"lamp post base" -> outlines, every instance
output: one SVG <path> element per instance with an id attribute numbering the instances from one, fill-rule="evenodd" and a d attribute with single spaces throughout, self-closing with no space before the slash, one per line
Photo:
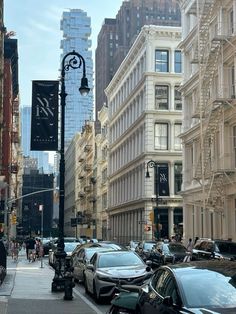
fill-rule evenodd
<path id="1" fill-rule="evenodd" d="M 66 253 L 63 251 L 59 250 L 55 252 L 56 261 L 55 264 L 55 273 L 51 287 L 51 291 L 54 292 L 64 291 L 65 287 L 65 278 L 64 273 L 65 275 L 66 259 Z"/>

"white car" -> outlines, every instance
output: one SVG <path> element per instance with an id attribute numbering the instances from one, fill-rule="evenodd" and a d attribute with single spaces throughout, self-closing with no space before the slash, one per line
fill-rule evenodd
<path id="1" fill-rule="evenodd" d="M 79 245 L 81 244 L 77 242 L 65 242 L 64 245 L 65 245 L 64 248 L 65 253 L 66 251 L 67 256 L 71 256 L 72 253 L 75 248 Z M 57 247 L 56 249 L 56 245 L 53 250 L 49 250 L 49 266 L 50 264 L 53 268 L 56 260 L 55 254 Z"/>
<path id="2" fill-rule="evenodd" d="M 118 250 L 120 251 L 97 252 L 91 257 L 90 263 L 86 265 L 85 272 L 84 271 L 85 279 L 84 285 L 86 293 L 91 293 L 94 297 L 97 302 L 103 297 L 111 298 L 116 291 L 116 284 L 142 285 L 144 281 L 151 277 L 152 273 L 151 268 L 145 264 L 141 258 L 133 251 L 124 251 Z"/>

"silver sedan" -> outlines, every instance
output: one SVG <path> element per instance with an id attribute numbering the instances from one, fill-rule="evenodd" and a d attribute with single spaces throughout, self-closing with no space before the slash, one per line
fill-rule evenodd
<path id="1" fill-rule="evenodd" d="M 109 252 L 96 252 L 91 259 L 89 264 L 85 267 L 85 291 L 92 294 L 96 301 L 99 302 L 102 297 L 112 297 L 116 291 L 116 286 L 119 284 L 127 284 L 142 285 L 144 281 L 148 279 L 152 274 L 151 268 L 145 264 L 141 258 L 133 251 L 111 251 Z"/>

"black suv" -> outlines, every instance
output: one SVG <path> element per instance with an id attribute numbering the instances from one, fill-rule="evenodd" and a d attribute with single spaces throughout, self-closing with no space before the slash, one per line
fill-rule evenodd
<path id="1" fill-rule="evenodd" d="M 197 248 L 194 248 L 193 252 L 193 256 L 195 256 L 197 260 L 198 259 L 221 259 L 232 260 L 236 260 L 236 242 L 229 241 L 223 240 L 205 240 L 200 243 Z"/>

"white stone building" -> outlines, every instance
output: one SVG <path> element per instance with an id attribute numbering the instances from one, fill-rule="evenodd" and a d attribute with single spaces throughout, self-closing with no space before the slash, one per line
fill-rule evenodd
<path id="1" fill-rule="evenodd" d="M 156 26 L 143 26 L 143 28 L 106 90 L 108 99 L 109 121 L 109 165 L 108 170 L 109 188 L 108 206 L 110 238 L 125 243 L 131 239 L 150 239 L 157 236 L 168 237 L 177 232 L 181 232 L 183 218 L 182 213 L 182 198 L 178 193 L 181 188 L 182 177 L 181 173 L 182 165 L 182 146 L 178 136 L 181 132 L 182 116 L 182 106 L 180 94 L 178 88 L 182 80 L 181 67 L 181 52 L 177 47 L 181 39 L 181 28 Z M 158 170 L 158 178 L 161 178 L 161 167 L 165 169 L 169 185 L 169 193 L 165 196 L 161 196 L 160 190 L 155 194 L 157 185 L 153 169 Z M 145 177 L 147 164 L 151 159 L 159 166 L 149 170 L 150 178 Z M 159 183 L 157 188 L 163 188 Z M 159 199 L 156 205 L 156 195 Z"/>
<path id="2" fill-rule="evenodd" d="M 108 142 L 108 129 L 109 125 L 108 120 L 108 108 L 105 104 L 98 113 L 98 118 L 100 122 L 101 126 L 101 133 L 96 135 L 96 153 L 97 151 L 96 158 L 96 188 L 97 186 L 96 195 L 96 216 L 97 214 L 96 223 L 96 235 L 98 239 L 103 239 L 105 240 L 109 238 L 109 234 L 110 230 L 109 229 L 107 209 L 108 209 L 108 179 L 107 175 L 108 163 L 108 153 L 109 149 Z"/>
<path id="3" fill-rule="evenodd" d="M 228 238 L 236 239 L 236 187 L 235 183 L 236 153 L 235 78 L 236 59 L 235 55 L 236 41 L 236 1 L 230 0 L 223 1 L 213 0 L 204 1 L 194 0 L 179 0 L 182 12 L 182 41 L 180 47 L 183 53 L 184 63 L 184 75 L 181 89 L 183 98 L 183 131 L 182 135 L 183 147 L 183 183 L 182 190 L 184 213 L 184 222 L 185 238 L 193 237 Z"/>

